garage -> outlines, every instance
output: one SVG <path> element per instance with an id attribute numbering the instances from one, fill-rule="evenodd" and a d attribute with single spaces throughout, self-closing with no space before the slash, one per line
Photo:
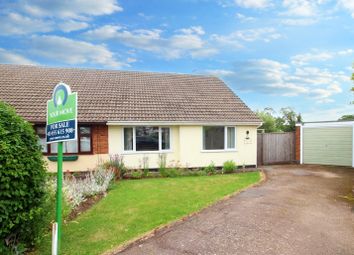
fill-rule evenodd
<path id="1" fill-rule="evenodd" d="M 300 162 L 304 164 L 318 164 L 327 165 L 350 166 L 354 167 L 354 144 L 353 140 L 354 136 L 354 121 L 336 121 L 334 122 L 307 122 L 300 125 L 300 142 L 301 151 Z"/>

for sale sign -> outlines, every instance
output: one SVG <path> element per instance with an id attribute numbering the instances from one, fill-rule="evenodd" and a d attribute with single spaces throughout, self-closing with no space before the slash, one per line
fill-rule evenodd
<path id="1" fill-rule="evenodd" d="M 52 99 L 47 101 L 47 117 L 46 138 L 46 142 L 50 143 L 68 141 L 77 139 L 77 93 L 71 93 L 71 90 L 69 86 L 63 83 L 60 83 L 55 86 L 52 96 Z"/>

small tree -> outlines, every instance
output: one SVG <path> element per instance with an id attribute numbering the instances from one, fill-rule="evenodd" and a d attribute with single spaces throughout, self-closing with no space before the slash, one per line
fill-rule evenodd
<path id="1" fill-rule="evenodd" d="M 264 129 L 266 133 L 271 132 L 275 132 L 280 131 L 277 127 L 277 119 L 272 115 L 275 113 L 273 109 L 271 108 L 266 108 L 262 111 L 257 111 L 257 116 L 261 119 L 263 123 L 260 129 Z"/>
<path id="2" fill-rule="evenodd" d="M 262 111 L 257 111 L 257 116 L 261 119 L 263 123 L 260 129 L 264 129 L 266 133 L 273 132 L 290 132 L 295 130 L 295 124 L 298 122 L 302 122 L 302 118 L 301 114 L 296 114 L 296 112 L 290 107 L 280 108 L 280 117 L 279 115 L 277 116 L 276 112 L 271 108 L 266 108 Z"/>
<path id="3" fill-rule="evenodd" d="M 19 247 L 28 247 L 33 246 L 44 228 L 44 214 L 46 213 L 43 207 L 45 200 L 45 190 L 46 172 L 37 138 L 31 125 L 23 119 L 17 115 L 14 109 L 8 105 L 0 101 L 0 254 L 14 253 L 19 254 Z"/>
<path id="4" fill-rule="evenodd" d="M 339 120 L 342 121 L 354 121 L 354 115 L 344 115 L 340 117 Z"/>
<path id="5" fill-rule="evenodd" d="M 284 108 L 281 108 L 280 113 L 281 111 L 281 118 L 283 121 L 282 126 L 278 128 L 285 132 L 290 132 L 295 131 L 295 126 L 297 121 L 300 121 L 301 123 L 301 116 L 300 114 L 296 114 L 294 110 L 292 108 L 288 107 Z"/>

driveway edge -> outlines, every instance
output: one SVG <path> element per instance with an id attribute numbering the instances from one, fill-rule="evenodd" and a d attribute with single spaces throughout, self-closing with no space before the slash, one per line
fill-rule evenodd
<path id="1" fill-rule="evenodd" d="M 140 242 L 148 239 L 154 236 L 159 231 L 165 230 L 175 226 L 185 221 L 195 215 L 200 213 L 205 210 L 219 203 L 229 199 L 250 188 L 256 187 L 261 185 L 267 181 L 267 177 L 263 169 L 259 169 L 260 177 L 259 181 L 248 186 L 242 189 L 230 194 L 225 196 L 219 200 L 204 207 L 197 211 L 191 213 L 181 218 L 176 220 L 157 227 L 135 238 L 129 240 L 117 246 L 117 247 L 103 253 L 100 255 L 114 255 L 127 249 L 134 245 L 138 244 Z"/>

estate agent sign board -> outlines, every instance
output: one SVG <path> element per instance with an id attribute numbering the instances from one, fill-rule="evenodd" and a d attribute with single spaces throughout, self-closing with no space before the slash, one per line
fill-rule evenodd
<path id="1" fill-rule="evenodd" d="M 53 225 L 52 246 L 52 254 L 55 255 L 59 254 L 60 248 L 62 217 L 62 188 L 63 172 L 62 168 L 63 160 L 63 142 L 77 139 L 77 93 L 71 93 L 71 90 L 69 86 L 63 83 L 60 83 L 55 86 L 51 99 L 47 101 L 47 115 L 46 138 L 47 144 L 54 143 L 58 143 L 57 166 L 57 181 L 56 204 L 56 221 Z"/>
<path id="2" fill-rule="evenodd" d="M 77 139 L 77 93 L 71 93 L 71 90 L 69 86 L 63 83 L 59 83 L 54 89 L 52 99 L 47 101 L 47 116 L 46 139 L 47 143 L 75 140 Z"/>

